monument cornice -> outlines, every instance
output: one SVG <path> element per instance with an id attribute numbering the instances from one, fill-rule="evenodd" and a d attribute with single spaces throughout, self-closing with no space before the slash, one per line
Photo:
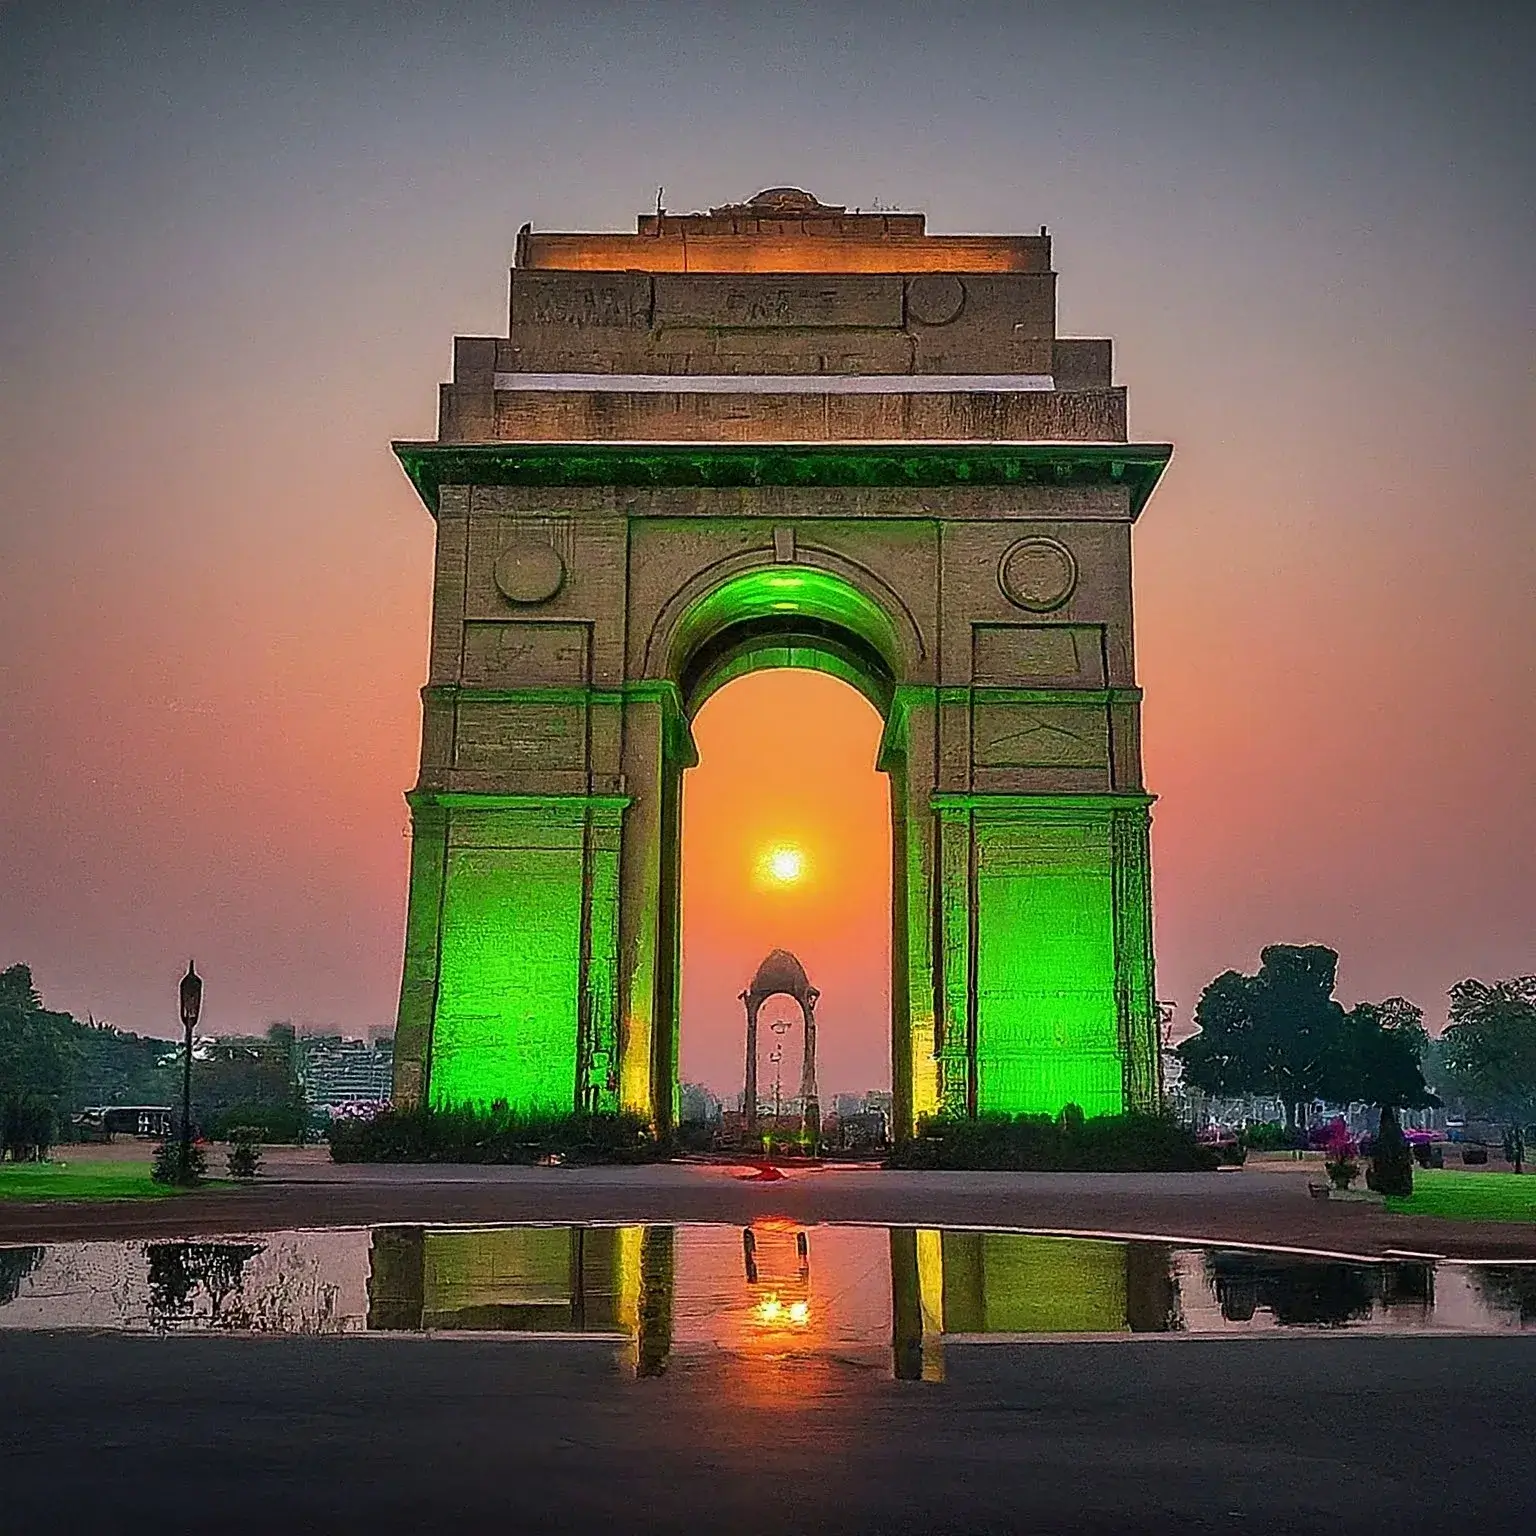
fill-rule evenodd
<path id="1" fill-rule="evenodd" d="M 763 486 L 817 489 L 1114 485 L 1130 491 L 1130 519 L 1136 520 L 1172 455 L 1171 443 L 1132 443 L 873 440 L 727 443 L 614 441 L 454 443 L 397 440 L 392 446 L 426 506 L 436 517 L 440 489 L 448 485 L 507 485 L 541 487 L 748 488 Z"/>

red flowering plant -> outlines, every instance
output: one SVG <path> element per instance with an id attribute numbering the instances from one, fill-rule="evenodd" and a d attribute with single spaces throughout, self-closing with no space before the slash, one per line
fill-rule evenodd
<path id="1" fill-rule="evenodd" d="M 1342 1117 L 1335 1117 L 1322 1128 L 1321 1145 L 1326 1154 L 1325 1169 L 1331 1183 L 1336 1189 L 1347 1190 L 1358 1176 L 1361 1169 L 1357 1160 L 1358 1146 Z"/>

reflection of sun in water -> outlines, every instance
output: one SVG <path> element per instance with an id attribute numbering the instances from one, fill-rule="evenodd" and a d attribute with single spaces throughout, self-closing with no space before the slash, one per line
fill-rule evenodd
<path id="1" fill-rule="evenodd" d="M 785 1304 L 776 1293 L 770 1293 L 759 1301 L 754 1309 L 754 1318 L 765 1324 L 782 1326 L 787 1323 L 799 1327 L 805 1326 L 809 1320 L 809 1306 L 806 1300 L 796 1300 Z"/>
<path id="2" fill-rule="evenodd" d="M 789 884 L 798 881 L 804 873 L 804 856 L 798 848 L 782 846 L 771 850 L 767 856 L 766 863 L 767 872 L 774 881 L 783 884 Z"/>

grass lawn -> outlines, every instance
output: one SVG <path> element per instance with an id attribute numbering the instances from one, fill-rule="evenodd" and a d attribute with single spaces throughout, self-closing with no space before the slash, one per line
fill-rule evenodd
<path id="1" fill-rule="evenodd" d="M 1472 1220 L 1536 1222 L 1536 1171 L 1518 1177 L 1510 1173 L 1467 1172 L 1416 1168 L 1414 1172 L 1414 1193 L 1406 1199 L 1387 1199 L 1386 1208 L 1393 1213 Z"/>
<path id="2" fill-rule="evenodd" d="M 47 1200 L 89 1200 L 166 1197 L 180 1192 L 172 1187 L 154 1183 L 150 1177 L 149 1161 L 70 1160 L 66 1158 L 52 1163 L 0 1163 L 0 1200 L 36 1201 Z"/>

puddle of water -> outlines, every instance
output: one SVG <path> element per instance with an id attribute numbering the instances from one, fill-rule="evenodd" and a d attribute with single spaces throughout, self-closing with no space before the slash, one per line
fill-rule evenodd
<path id="1" fill-rule="evenodd" d="M 1341 1262 L 1276 1254 L 983 1231 L 817 1225 L 765 1219 L 750 1226 L 509 1226 L 478 1229 L 396 1226 L 260 1233 L 209 1241 L 88 1242 L 0 1248 L 0 1329 L 84 1328 L 143 1333 L 417 1333 L 613 1339 L 640 1376 L 660 1374 L 672 1362 L 727 1355 L 767 1361 L 832 1359 L 871 1364 L 905 1379 L 942 1377 L 944 1343 L 1167 1333 L 1198 1335 L 1336 1331 L 1402 1333 L 1536 1329 L 1536 1266 Z"/>

